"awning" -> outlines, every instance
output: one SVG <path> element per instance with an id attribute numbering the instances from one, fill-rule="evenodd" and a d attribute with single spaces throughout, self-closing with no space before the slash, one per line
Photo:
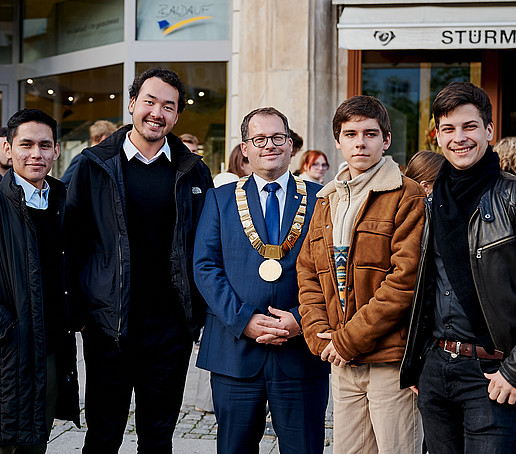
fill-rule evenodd
<path id="1" fill-rule="evenodd" d="M 338 23 L 339 48 L 370 50 L 420 49 L 499 49 L 516 48 L 516 6 L 504 5 L 491 6 L 470 4 L 459 5 L 422 6 L 345 6 Z"/>

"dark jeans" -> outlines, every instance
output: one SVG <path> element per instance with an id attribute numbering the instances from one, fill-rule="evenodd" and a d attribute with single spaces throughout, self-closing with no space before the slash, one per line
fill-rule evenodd
<path id="1" fill-rule="evenodd" d="M 88 428 L 82 454 L 117 454 L 122 441 L 127 421 L 133 389 L 135 394 L 135 419 L 138 438 L 138 453 L 153 454 L 172 454 L 172 436 L 181 406 L 192 342 L 184 324 L 173 320 L 159 319 L 139 321 L 137 330 L 129 340 L 121 340 L 118 347 L 115 340 L 87 326 L 83 334 L 86 371 L 86 384 L 85 415 Z"/>
<path id="2" fill-rule="evenodd" d="M 419 383 L 418 407 L 421 413 L 426 443 L 430 454 L 453 454 L 457 453 L 476 454 L 505 454 L 516 453 L 516 405 L 500 404 L 489 399 L 487 390 L 489 382 L 484 376 L 484 372 L 493 373 L 499 369 L 501 361 L 479 359 L 460 356 L 452 358 L 450 354 L 437 347 L 433 347 L 427 352 Z"/>

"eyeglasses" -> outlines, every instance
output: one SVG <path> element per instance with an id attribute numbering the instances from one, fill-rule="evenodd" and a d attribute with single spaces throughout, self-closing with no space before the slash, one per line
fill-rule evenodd
<path id="1" fill-rule="evenodd" d="M 329 167 L 329 165 L 325 163 L 321 163 L 315 162 L 312 165 L 312 167 L 320 168 L 324 170 L 327 170 Z"/>
<path id="2" fill-rule="evenodd" d="M 280 146 L 285 144 L 287 140 L 288 136 L 285 134 L 276 134 L 272 136 L 258 136 L 251 138 L 246 139 L 243 141 L 251 141 L 255 147 L 261 148 L 265 148 L 270 138 L 272 142 L 275 146 Z"/>

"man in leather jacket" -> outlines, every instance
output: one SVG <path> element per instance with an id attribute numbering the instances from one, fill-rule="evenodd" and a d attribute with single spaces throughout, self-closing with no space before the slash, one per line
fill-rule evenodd
<path id="1" fill-rule="evenodd" d="M 193 282 L 192 256 L 195 233 L 207 190 L 213 186 L 208 167 L 171 132 L 186 104 L 184 85 L 175 72 L 161 68 L 151 68 L 136 77 L 130 89 L 132 124 L 121 128 L 99 144 L 84 150 L 71 180 L 67 196 L 67 216 L 73 262 L 70 271 L 72 280 L 71 297 L 80 314 L 78 328 L 82 328 L 86 369 L 86 390 L 85 411 L 88 428 L 83 453 L 118 454 L 126 425 L 133 389 L 135 394 L 138 453 L 167 454 L 172 453 L 172 436 L 180 409 L 193 340 L 197 338 L 205 316 L 205 304 Z"/>
<path id="2" fill-rule="evenodd" d="M 438 141 L 446 159 L 437 178 L 432 195 L 426 199 L 426 220 L 422 243 L 422 252 L 406 349 L 401 369 L 401 387 L 413 386 L 414 391 L 419 392 L 418 402 L 429 452 L 450 453 L 516 453 L 516 274 L 516 178 L 500 170 L 498 158 L 489 145 L 493 135 L 492 107 L 486 92 L 470 83 L 454 82 L 438 93 L 433 106 Z"/>

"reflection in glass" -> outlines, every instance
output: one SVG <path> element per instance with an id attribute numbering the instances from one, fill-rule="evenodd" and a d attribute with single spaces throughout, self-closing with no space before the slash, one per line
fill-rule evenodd
<path id="1" fill-rule="evenodd" d="M 23 24 L 23 61 L 27 62 L 46 57 L 123 41 L 124 37 L 124 0 L 23 0 L 22 14 Z"/>
<path id="2" fill-rule="evenodd" d="M 0 64 L 12 64 L 12 51 L 14 27 L 14 12 L 15 0 L 1 0 L 0 3 Z"/>
<path id="3" fill-rule="evenodd" d="M 187 104 L 176 125 L 173 130 L 174 134 L 178 136 L 184 133 L 194 134 L 199 140 L 199 153 L 203 155 L 203 160 L 210 168 L 213 174 L 219 173 L 225 154 L 225 132 L 226 126 L 227 70 L 225 62 L 201 62 L 171 63 L 147 62 L 136 64 L 136 73 L 140 73 L 151 67 L 158 66 L 167 68 L 176 72 L 185 85 Z"/>
<path id="4" fill-rule="evenodd" d="M 122 119 L 123 64 L 106 67 L 39 78 L 35 78 L 20 82 L 20 92 L 26 108 L 36 108 L 44 111 L 57 120 L 58 124 L 58 137 L 61 147 L 61 156 L 54 166 L 53 171 L 54 176 L 60 177 L 65 171 L 73 157 L 89 145 L 89 126 L 98 119 L 105 119 L 121 125 Z"/>
<path id="5" fill-rule="evenodd" d="M 437 93 L 448 84 L 454 81 L 470 81 L 478 85 L 480 84 L 480 63 L 465 63 L 419 62 L 393 63 L 387 61 L 380 63 L 363 63 L 362 76 L 362 94 L 378 97 L 387 108 L 391 120 L 392 136 L 392 143 L 388 153 L 393 156 L 394 160 L 404 167 L 412 155 L 420 149 L 437 148 L 431 111 L 431 107 Z"/>

